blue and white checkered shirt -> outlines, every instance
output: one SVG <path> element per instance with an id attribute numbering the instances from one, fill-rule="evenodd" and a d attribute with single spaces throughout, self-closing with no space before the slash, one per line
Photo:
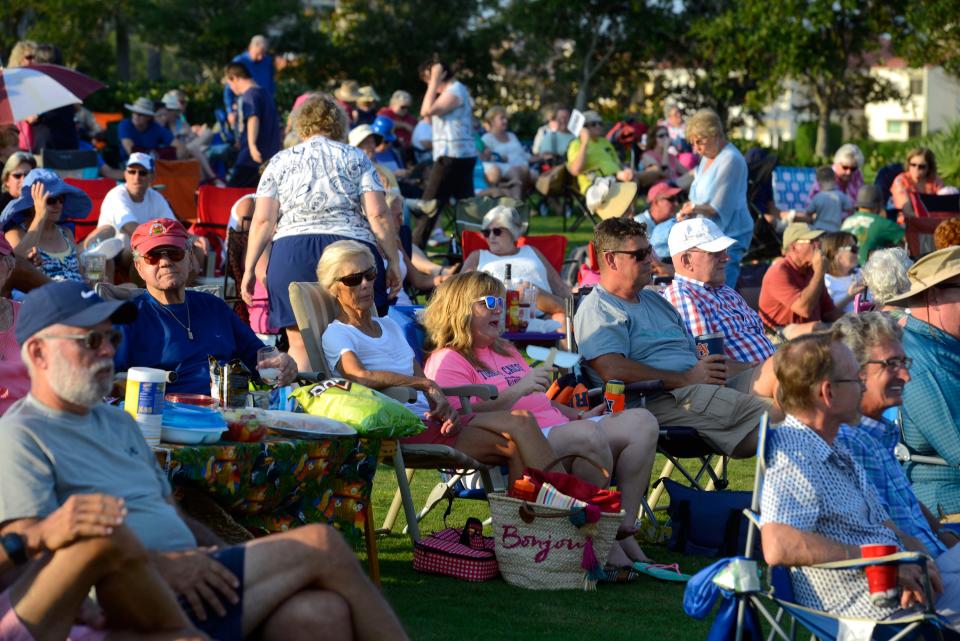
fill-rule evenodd
<path id="1" fill-rule="evenodd" d="M 879 420 L 863 417 L 859 427 L 842 426 L 837 439 L 863 469 L 868 480 L 877 492 L 881 503 L 895 524 L 904 532 L 919 539 L 933 557 L 937 557 L 947 549 L 932 530 L 921 509 L 920 504 L 904 471 L 894 454 L 894 449 L 899 440 L 899 430 L 896 425 L 883 419 Z"/>
<path id="2" fill-rule="evenodd" d="M 789 414 L 784 422 L 769 432 L 766 457 L 767 467 L 761 498 L 761 524 L 778 523 L 849 545 L 878 544 L 900 544 L 895 534 L 883 524 L 888 517 L 862 469 L 841 445 L 828 445 L 816 432 Z M 791 579 L 797 603 L 840 615 L 882 619 L 892 614 L 895 610 L 878 608 L 870 602 L 865 575 L 862 570 L 829 570 L 797 567 L 791 569 Z"/>
<path id="3" fill-rule="evenodd" d="M 718 332 L 724 335 L 724 349 L 728 357 L 744 363 L 761 363 L 774 353 L 775 348 L 765 334 L 763 324 L 757 312 L 750 308 L 743 297 L 735 290 L 729 286 L 714 287 L 696 280 L 677 275 L 662 294 L 677 310 L 693 337 Z"/>

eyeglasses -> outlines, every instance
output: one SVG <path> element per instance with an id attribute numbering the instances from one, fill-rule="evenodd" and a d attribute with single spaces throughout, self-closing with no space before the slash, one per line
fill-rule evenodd
<path id="1" fill-rule="evenodd" d="M 51 196 L 47 197 L 45 201 L 47 205 L 60 204 L 65 203 L 65 195 L 60 195 L 58 196 Z"/>
<path id="2" fill-rule="evenodd" d="M 104 331 L 92 330 L 82 334 L 49 334 L 40 336 L 40 338 L 47 339 L 58 339 L 73 340 L 82 343 L 85 348 L 94 351 L 100 349 L 105 339 L 110 343 L 113 348 L 117 348 L 121 343 L 123 336 L 122 331 L 115 329 L 111 329 Z"/>
<path id="3" fill-rule="evenodd" d="M 653 250 L 652 246 L 648 246 L 648 247 L 636 250 L 607 250 L 606 253 L 625 254 L 633 257 L 636 262 L 640 263 L 644 261 L 652 254 Z"/>
<path id="4" fill-rule="evenodd" d="M 481 232 L 485 238 L 490 238 L 491 234 L 496 237 L 499 237 L 508 230 L 501 228 L 486 228 Z"/>
<path id="5" fill-rule="evenodd" d="M 911 162 L 910 161 L 909 166 L 913 168 L 924 169 L 924 171 L 928 167 L 926 163 L 917 163 Z"/>
<path id="6" fill-rule="evenodd" d="M 27 175 L 26 174 L 22 172 L 13 172 L 9 174 L 9 177 L 11 177 L 18 180 L 23 178 Z"/>
<path id="7" fill-rule="evenodd" d="M 161 259 L 165 257 L 172 262 L 177 263 L 184 259 L 186 253 L 184 249 L 176 248 L 163 248 L 165 249 L 151 250 L 141 257 L 148 265 L 157 265 Z"/>
<path id="8" fill-rule="evenodd" d="M 487 295 L 476 299 L 474 302 L 483 302 L 488 310 L 495 310 L 503 307 L 504 303 L 504 299 L 501 297 L 491 295 Z"/>
<path id="9" fill-rule="evenodd" d="M 832 382 L 835 383 L 855 383 L 859 385 L 862 389 L 866 389 L 866 384 L 860 377 L 855 379 L 833 379 Z"/>
<path id="10" fill-rule="evenodd" d="M 351 274 L 339 278 L 336 280 L 349 287 L 356 287 L 360 285 L 362 281 L 372 282 L 376 279 L 377 271 L 375 267 L 373 267 L 363 272 L 359 272 Z"/>
<path id="11" fill-rule="evenodd" d="M 130 169 L 126 169 L 126 173 L 130 175 L 136 175 L 142 177 L 149 176 L 150 172 L 144 169 Z"/>
<path id="12" fill-rule="evenodd" d="M 878 364 L 890 370 L 895 371 L 902 369 L 908 370 L 912 367 L 913 359 L 909 357 L 892 357 L 885 360 L 868 360 L 863 363 L 863 367 L 869 364 Z"/>

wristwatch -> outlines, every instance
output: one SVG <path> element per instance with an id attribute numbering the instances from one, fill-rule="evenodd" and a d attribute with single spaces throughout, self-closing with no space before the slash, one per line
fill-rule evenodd
<path id="1" fill-rule="evenodd" d="M 10 533 L 0 537 L 0 542 L 7 557 L 17 566 L 26 564 L 29 560 L 24 539 L 20 534 L 14 533 Z"/>

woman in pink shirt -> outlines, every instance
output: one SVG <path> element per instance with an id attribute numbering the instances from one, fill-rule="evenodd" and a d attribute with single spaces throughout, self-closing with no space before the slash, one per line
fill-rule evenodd
<path id="1" fill-rule="evenodd" d="M 20 305 L 9 299 L 0 297 L 0 415 L 4 414 L 13 403 L 27 394 L 30 389 L 30 377 L 20 355 L 20 348 L 15 338 L 15 328 Z M 12 246 L 0 234 L 0 290 L 2 290 L 13 271 L 15 263 Z"/>
<path id="2" fill-rule="evenodd" d="M 579 454 L 589 457 L 607 469 L 617 479 L 625 515 L 608 563 L 614 568 L 629 568 L 635 563 L 649 562 L 633 535 L 641 500 L 649 483 L 659 431 L 656 419 L 648 411 L 641 409 L 626 410 L 613 415 L 602 415 L 603 404 L 585 413 L 550 401 L 544 392 L 550 384 L 549 370 L 540 367 L 531 369 L 513 345 L 501 338 L 504 286 L 499 280 L 483 272 L 454 275 L 437 288 L 427 309 L 424 322 L 434 349 L 424 368 L 425 375 L 442 387 L 476 384 L 493 384 L 499 391 L 498 399 L 472 403 L 477 411 L 527 410 L 531 413 L 558 455 Z M 575 460 L 571 472 L 601 488 L 609 482 L 597 469 L 582 460 Z M 450 403 L 456 407 L 459 399 L 449 398 Z"/>

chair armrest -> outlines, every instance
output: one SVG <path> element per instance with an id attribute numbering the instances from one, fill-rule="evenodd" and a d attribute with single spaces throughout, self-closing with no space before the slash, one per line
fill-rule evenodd
<path id="1" fill-rule="evenodd" d="M 887 564 L 902 564 L 907 563 L 920 564 L 925 567 L 925 562 L 931 560 L 932 557 L 925 553 L 908 551 L 904 551 L 880 557 L 850 559 L 811 565 L 812 568 L 832 570 L 849 569 L 858 569 L 876 565 Z"/>
<path id="2" fill-rule="evenodd" d="M 642 396 L 655 392 L 665 392 L 667 389 L 661 379 L 634 382 L 625 385 L 625 393 L 630 393 L 635 395 Z M 588 395 L 591 400 L 595 400 L 603 395 L 603 387 L 588 389 Z"/>
<path id="3" fill-rule="evenodd" d="M 476 384 L 442 388 L 443 393 L 447 396 L 458 396 L 461 403 L 461 411 L 464 413 L 472 413 L 470 399 L 475 397 L 482 401 L 498 399 L 498 392 L 495 386 L 484 384 Z"/>

